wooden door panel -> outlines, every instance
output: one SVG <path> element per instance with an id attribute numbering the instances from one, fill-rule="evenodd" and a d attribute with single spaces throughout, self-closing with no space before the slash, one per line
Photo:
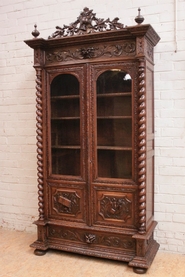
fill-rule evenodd
<path id="1" fill-rule="evenodd" d="M 122 227 L 135 228 L 135 223 L 136 217 L 135 219 L 136 203 L 136 191 L 132 189 L 128 189 L 122 190 L 118 189 L 111 190 L 111 188 L 106 187 L 94 187 L 94 201 L 95 205 L 94 214 L 94 225 L 112 226 Z"/>
<path id="2" fill-rule="evenodd" d="M 63 187 L 52 186 L 49 190 L 49 201 L 51 204 L 50 206 L 49 217 L 55 218 L 55 219 L 71 221 L 84 222 L 86 221 L 86 216 L 85 205 L 86 201 L 85 196 L 86 198 L 84 186 L 75 187 L 71 186 L 63 184 Z"/>

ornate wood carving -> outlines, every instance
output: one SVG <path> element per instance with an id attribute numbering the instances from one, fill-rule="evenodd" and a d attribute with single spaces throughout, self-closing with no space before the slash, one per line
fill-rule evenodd
<path id="1" fill-rule="evenodd" d="M 113 236 L 103 236 L 101 242 L 102 244 L 107 246 L 118 247 L 126 249 L 132 249 L 136 246 L 135 245 L 134 241 L 127 239 L 120 239 L 119 237 Z"/>
<path id="2" fill-rule="evenodd" d="M 77 231 L 71 230 L 61 228 L 53 227 L 55 226 L 50 226 L 49 229 L 49 236 L 51 237 L 65 239 L 75 241 L 79 241 L 83 242 L 84 240 L 81 236 Z"/>
<path id="3" fill-rule="evenodd" d="M 91 244 L 96 240 L 96 236 L 93 234 L 87 234 L 86 233 L 85 238 L 86 243 Z"/>
<path id="4" fill-rule="evenodd" d="M 37 162 L 38 190 L 38 202 L 39 210 L 38 208 L 39 214 L 39 218 L 40 220 L 44 220 L 44 191 L 43 184 L 44 186 L 43 177 L 43 127 L 42 123 L 43 119 L 42 98 L 42 71 L 40 68 L 36 68 L 36 109 L 37 107 L 36 114 L 36 123 L 37 131 L 36 129 L 37 137 Z"/>
<path id="5" fill-rule="evenodd" d="M 149 42 L 147 42 L 147 46 L 146 51 L 149 58 L 153 61 L 153 48 Z"/>
<path id="6" fill-rule="evenodd" d="M 122 220 L 125 222 L 126 222 L 128 218 L 130 218 L 132 213 L 131 210 L 131 202 L 126 196 L 118 197 L 108 195 L 104 194 L 101 199 L 100 202 L 100 210 L 99 214 L 105 219 L 110 218 Z"/>
<path id="7" fill-rule="evenodd" d="M 144 55 L 144 41 L 143 37 L 138 37 L 137 40 L 137 55 Z"/>
<path id="8" fill-rule="evenodd" d="M 34 66 L 42 66 L 44 63 L 44 58 L 43 51 L 39 50 L 41 49 L 36 49 L 34 52 Z"/>
<path id="9" fill-rule="evenodd" d="M 118 57 L 123 55 L 127 56 L 134 55 L 135 53 L 136 48 L 135 43 L 134 41 L 127 41 L 122 44 L 108 45 L 107 45 L 95 47 L 86 47 L 73 50 L 61 50 L 52 52 L 48 52 L 46 55 L 46 62 L 52 63 L 53 62 L 62 62 L 70 60 L 80 60 L 85 59 L 98 58 L 103 56 L 112 58 L 113 57 Z"/>
<path id="10" fill-rule="evenodd" d="M 56 26 L 56 30 L 49 38 L 49 39 L 54 38 L 62 38 L 60 37 L 79 35 L 87 34 L 95 32 L 99 32 L 111 30 L 123 29 L 124 25 L 123 24 L 118 22 L 120 18 L 116 17 L 111 21 L 109 18 L 105 20 L 100 18 L 96 18 L 96 13 L 92 13 L 94 12 L 88 8 L 86 6 L 80 14 L 76 21 L 68 25 L 64 25 L 63 27 Z"/>
<path id="11" fill-rule="evenodd" d="M 103 235 L 100 233 L 95 232 L 94 234 L 88 232 L 84 230 L 76 230 L 64 228 L 62 228 L 54 226 L 49 226 L 49 236 L 53 238 L 57 238 L 70 240 L 80 242 L 87 242 L 85 243 L 90 244 L 101 245 L 106 246 L 132 250 L 135 248 L 135 244 L 134 240 L 130 239 L 129 238 L 122 235 L 120 235 L 122 236 L 105 234 Z"/>
<path id="12" fill-rule="evenodd" d="M 75 215 L 80 212 L 80 198 L 76 192 L 59 191 L 57 190 L 55 194 L 53 196 L 53 208 L 57 213 L 61 213 Z"/>
<path id="13" fill-rule="evenodd" d="M 126 261 L 135 268 L 136 273 L 143 273 L 145 268 L 149 267 L 154 258 L 159 246 L 153 238 L 154 231 L 156 224 L 153 220 L 153 198 L 146 191 L 153 193 L 153 163 L 151 155 L 152 146 L 147 148 L 146 141 L 153 137 L 153 130 L 150 123 L 153 119 L 152 105 L 153 93 L 153 48 L 159 40 L 159 36 L 149 24 L 141 24 L 143 17 L 139 13 L 136 19 L 137 25 L 124 27 L 116 18 L 112 20 L 97 18 L 92 9 L 84 8 L 75 22 L 61 27 L 56 27 L 56 31 L 48 39 L 38 38 L 39 34 L 36 25 L 33 34 L 34 38 L 24 42 L 34 49 L 34 67 L 36 71 L 37 131 L 37 148 L 39 220 L 35 222 L 38 232 L 38 239 L 31 246 L 35 248 L 37 254 L 50 248 L 58 249 L 112 259 Z M 121 83 L 124 78 L 119 71 L 124 71 L 129 74 L 132 80 L 131 86 L 117 86 L 118 79 Z M 106 71 L 112 74 L 121 76 L 110 85 L 106 78 L 101 79 L 100 75 Z M 55 133 L 62 139 L 51 143 L 51 133 Z M 69 79 L 70 74 L 78 78 L 78 83 Z M 106 132 L 109 136 L 109 140 L 104 139 Z M 78 169 L 73 172 L 69 168 Z M 64 75 L 61 79 L 58 75 Z"/>
<path id="14" fill-rule="evenodd" d="M 144 233 L 146 232 L 146 102 L 145 75 L 145 67 L 144 62 L 145 61 L 141 60 L 139 66 L 139 85 L 138 98 L 139 96 L 138 102 L 139 106 L 138 107 L 138 129 L 139 127 L 138 135 L 139 139 L 138 144 L 139 149 L 138 154 L 139 154 L 138 161 L 138 166 L 139 172 L 138 172 L 139 194 L 139 233 L 143 234 Z"/>

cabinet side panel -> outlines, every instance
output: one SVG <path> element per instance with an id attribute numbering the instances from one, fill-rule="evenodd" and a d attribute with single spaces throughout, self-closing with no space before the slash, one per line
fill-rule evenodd
<path id="1" fill-rule="evenodd" d="M 149 62 L 146 67 L 146 108 L 147 106 L 146 113 L 147 118 L 146 123 L 147 136 L 146 145 L 146 173 L 147 171 L 146 178 L 146 212 L 147 210 L 146 217 L 146 222 L 148 227 L 153 219 L 154 211 L 154 100 L 153 71 L 153 67 Z"/>

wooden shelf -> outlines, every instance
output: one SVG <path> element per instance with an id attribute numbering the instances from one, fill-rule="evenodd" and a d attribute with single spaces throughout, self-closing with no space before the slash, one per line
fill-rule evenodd
<path id="1" fill-rule="evenodd" d="M 62 96 L 52 96 L 51 98 L 51 102 L 53 100 L 57 100 L 62 99 L 60 100 L 65 99 L 78 99 L 81 97 L 78 95 L 66 95 Z"/>
<path id="2" fill-rule="evenodd" d="M 80 120 L 80 117 L 52 117 L 51 120 Z"/>
<path id="3" fill-rule="evenodd" d="M 97 149 L 100 150 L 108 150 L 123 151 L 132 151 L 132 147 L 128 147 L 116 146 L 97 146 Z"/>
<path id="4" fill-rule="evenodd" d="M 127 96 L 131 96 L 131 92 L 119 92 L 115 93 L 105 93 L 99 94 L 101 93 L 97 94 L 97 96 L 98 98 L 103 97 L 114 97 Z"/>
<path id="5" fill-rule="evenodd" d="M 81 146 L 71 146 L 73 145 L 69 146 L 64 145 L 66 146 L 56 145 L 52 145 L 51 147 L 54 149 L 81 149 Z"/>
<path id="6" fill-rule="evenodd" d="M 97 116 L 97 119 L 114 119 L 112 120 L 117 119 L 132 119 L 132 116 Z"/>

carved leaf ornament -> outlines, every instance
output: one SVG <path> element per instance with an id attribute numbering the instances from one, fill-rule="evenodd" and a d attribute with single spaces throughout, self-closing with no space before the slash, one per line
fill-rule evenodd
<path id="1" fill-rule="evenodd" d="M 46 56 L 46 61 L 49 63 L 56 61 L 54 62 L 60 62 L 67 61 L 73 59 L 77 60 L 94 58 L 98 58 L 103 56 L 112 57 L 118 57 L 122 55 L 132 55 L 134 54 L 136 49 L 135 44 L 135 43 L 130 41 L 126 41 L 126 42 L 120 45 L 121 44 L 111 45 L 107 45 L 96 47 L 90 47 L 86 48 L 76 49 L 72 51 L 68 50 L 63 50 L 52 52 L 47 53 Z"/>
<path id="2" fill-rule="evenodd" d="M 118 22 L 120 18 L 116 17 L 111 21 L 109 18 L 105 20 L 100 18 L 96 18 L 96 13 L 93 13 L 93 10 L 88 9 L 90 8 L 85 7 L 75 22 L 71 23 L 68 25 L 63 25 L 63 27 L 56 26 L 56 30 L 52 35 L 48 37 L 48 39 L 65 37 L 68 36 L 80 35 L 92 33 L 112 30 L 123 29 L 124 25 L 123 24 Z"/>

